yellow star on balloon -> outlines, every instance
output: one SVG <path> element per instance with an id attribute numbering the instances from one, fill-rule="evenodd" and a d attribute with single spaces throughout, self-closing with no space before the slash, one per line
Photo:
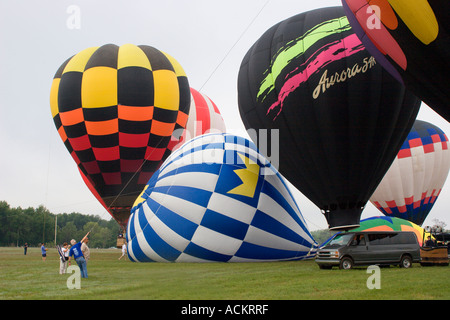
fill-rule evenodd
<path id="1" fill-rule="evenodd" d="M 241 195 L 253 198 L 256 188 L 259 176 L 259 169 L 260 169 L 259 165 L 247 157 L 243 155 L 238 153 L 239 157 L 241 158 L 244 163 L 246 167 L 245 169 L 241 169 L 233 170 L 236 174 L 241 180 L 244 183 L 227 192 L 233 194 Z"/>

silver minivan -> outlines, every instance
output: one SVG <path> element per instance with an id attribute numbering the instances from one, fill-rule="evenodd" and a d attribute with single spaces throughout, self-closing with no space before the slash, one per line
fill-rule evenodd
<path id="1" fill-rule="evenodd" d="M 318 250 L 315 261 L 321 269 L 330 269 L 334 266 L 338 266 L 342 269 L 350 269 L 356 265 L 400 265 L 400 267 L 407 268 L 411 267 L 413 262 L 420 262 L 420 247 L 417 239 L 415 233 L 411 232 L 346 232 L 337 234 L 324 246 Z"/>

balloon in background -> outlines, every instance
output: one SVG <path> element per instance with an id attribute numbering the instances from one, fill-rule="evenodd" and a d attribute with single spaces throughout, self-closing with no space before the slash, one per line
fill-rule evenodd
<path id="1" fill-rule="evenodd" d="M 150 180 L 147 186 L 134 205 L 127 229 L 128 254 L 131 261 L 146 262 L 228 262 L 294 260 L 314 256 L 317 246 L 307 227 L 303 217 L 283 178 L 270 163 L 258 151 L 253 143 L 248 140 L 229 134 L 206 134 L 190 140 L 172 154 Z"/>
<path id="2" fill-rule="evenodd" d="M 206 95 L 190 87 L 191 97 L 191 103 L 187 122 L 185 130 L 181 129 L 183 133 L 180 138 L 173 137 L 169 145 L 174 145 L 173 150 L 178 149 L 183 144 L 193 138 L 208 133 L 226 133 L 226 125 L 216 104 Z"/>
<path id="3" fill-rule="evenodd" d="M 346 13 L 353 28 L 366 47 L 386 69 L 416 95 L 448 121 L 450 121 L 450 93 L 448 89 L 448 75 L 450 71 L 449 55 L 450 51 L 450 2 L 446 0 L 418 0 L 414 1 L 406 0 L 342 0 Z"/>
<path id="4" fill-rule="evenodd" d="M 122 227 L 126 227 L 132 205 L 152 175 L 160 166 L 164 157 L 171 152 L 167 148 L 174 130 L 185 127 L 190 105 L 190 97 L 188 80 L 182 68 L 174 58 L 150 46 L 137 46 L 130 44 L 119 46 L 109 44 L 99 47 L 88 48 L 75 55 L 62 64 L 56 73 L 52 83 L 50 101 L 52 115 L 57 129 L 66 147 L 77 164 L 84 181 L 96 197 Z"/>
<path id="5" fill-rule="evenodd" d="M 431 236 L 431 234 L 425 231 L 423 228 L 416 224 L 404 219 L 393 217 L 379 216 L 381 217 L 373 217 L 362 220 L 361 221 L 360 227 L 351 230 L 349 230 L 353 232 L 364 231 L 406 231 L 415 233 L 420 246 L 422 246 L 424 240 L 426 240 L 428 236 Z"/>
<path id="6" fill-rule="evenodd" d="M 422 225 L 439 195 L 447 177 L 450 166 L 450 151 L 448 147 L 448 139 L 444 132 L 433 124 L 424 121 L 416 120 L 412 129 L 388 171 L 372 196 L 370 200 L 383 214 L 408 220 L 418 225 Z"/>
<path id="7" fill-rule="evenodd" d="M 283 21 L 266 31 L 248 52 L 242 62 L 238 79 L 239 110 L 246 129 L 279 129 L 279 141 L 268 141 L 268 150 L 272 150 L 271 143 L 279 143 L 279 172 L 321 209 L 331 229 L 346 229 L 358 226 L 362 210 L 393 160 L 411 127 L 418 112 L 420 101 L 410 93 L 378 64 L 366 50 L 352 30 L 342 8 L 334 7 L 315 10 L 297 15 Z"/>

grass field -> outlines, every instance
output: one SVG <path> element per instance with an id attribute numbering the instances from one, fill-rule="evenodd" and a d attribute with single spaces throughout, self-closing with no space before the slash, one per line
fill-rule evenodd
<path id="1" fill-rule="evenodd" d="M 122 252 L 117 249 L 91 249 L 91 258 L 88 264 L 88 279 L 81 279 L 81 289 L 67 289 L 69 274 L 59 275 L 59 258 L 56 249 L 49 248 L 46 262 L 42 261 L 39 248 L 29 248 L 26 257 L 22 248 L 0 248 L 0 300 L 14 299 L 16 300 L 41 299 L 51 300 L 60 299 L 139 300 L 145 299 L 168 300 L 287 300 L 362 299 L 366 300 L 379 299 L 399 299 L 403 300 L 420 299 L 433 299 L 446 300 L 450 299 L 450 267 L 422 267 L 417 263 L 410 269 L 401 269 L 397 267 L 381 268 L 381 289 L 368 290 L 367 281 L 370 276 L 365 268 L 357 268 L 350 270 L 320 270 L 314 261 L 251 263 L 208 263 L 200 264 L 188 263 L 184 264 L 166 263 L 133 263 L 127 260 L 117 261 Z"/>

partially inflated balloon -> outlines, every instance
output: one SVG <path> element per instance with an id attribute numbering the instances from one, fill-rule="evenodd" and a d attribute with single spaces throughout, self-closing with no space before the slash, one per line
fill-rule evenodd
<path id="1" fill-rule="evenodd" d="M 171 144 L 175 144 L 174 151 L 184 143 L 195 137 L 208 133 L 226 133 L 226 125 L 216 104 L 206 95 L 190 87 L 191 95 L 191 103 L 188 120 L 185 128 L 180 139 L 173 137 L 171 143 Z"/>
<path id="2" fill-rule="evenodd" d="M 391 217 L 372 217 L 360 221 L 360 227 L 351 230 L 352 232 L 363 231 L 368 231 L 366 232 L 375 231 L 399 231 L 414 232 L 416 236 L 420 246 L 422 246 L 424 239 L 431 235 L 418 225 L 413 223 L 410 221 L 399 218 Z"/>
<path id="3" fill-rule="evenodd" d="M 172 153 L 151 179 L 143 192 L 134 205 L 127 229 L 128 255 L 132 261 L 147 262 L 229 262 L 287 260 L 296 260 L 315 255 L 316 244 L 308 230 L 300 211 L 283 178 L 257 150 L 253 143 L 243 138 L 228 134 L 208 134 L 194 138 Z"/>
<path id="4" fill-rule="evenodd" d="M 424 121 L 416 120 L 414 125 L 393 163 L 374 193 L 369 200 L 385 215 L 397 217 L 411 221 L 418 225 L 422 225 L 437 199 L 446 180 L 450 166 L 450 152 L 448 144 L 448 139 L 444 132 L 436 126 Z"/>
<path id="5" fill-rule="evenodd" d="M 361 213 L 368 200 L 392 162 L 412 125 L 419 109 L 420 101 L 410 93 L 384 70 L 366 50 L 352 30 L 342 8 L 336 7 L 320 9 L 297 15 L 279 23 L 267 31 L 251 48 L 241 63 L 238 81 L 238 93 L 240 114 L 247 129 L 279 129 L 279 142 L 268 141 L 268 150 L 272 150 L 271 143 L 279 143 L 279 172 L 322 210 L 326 217 L 330 228 L 348 228 L 358 225 Z"/>
<path id="6" fill-rule="evenodd" d="M 449 56 L 450 52 L 450 1 L 446 0 L 343 0 L 342 2 L 350 22 L 355 31 L 366 47 L 385 68 L 399 80 L 404 82 L 410 90 L 448 121 L 450 121 L 450 92 L 448 88 L 448 77 L 450 70 Z"/>
<path id="7" fill-rule="evenodd" d="M 85 49 L 67 60 L 56 73 L 52 83 L 50 102 L 52 115 L 58 131 L 65 145 L 76 163 L 84 181 L 97 198 L 120 224 L 125 227 L 133 203 L 169 151 L 167 147 L 174 130 L 185 127 L 190 105 L 190 96 L 188 80 L 182 68 L 174 58 L 150 46 L 137 46 L 129 44 L 120 47 L 111 44 Z"/>

